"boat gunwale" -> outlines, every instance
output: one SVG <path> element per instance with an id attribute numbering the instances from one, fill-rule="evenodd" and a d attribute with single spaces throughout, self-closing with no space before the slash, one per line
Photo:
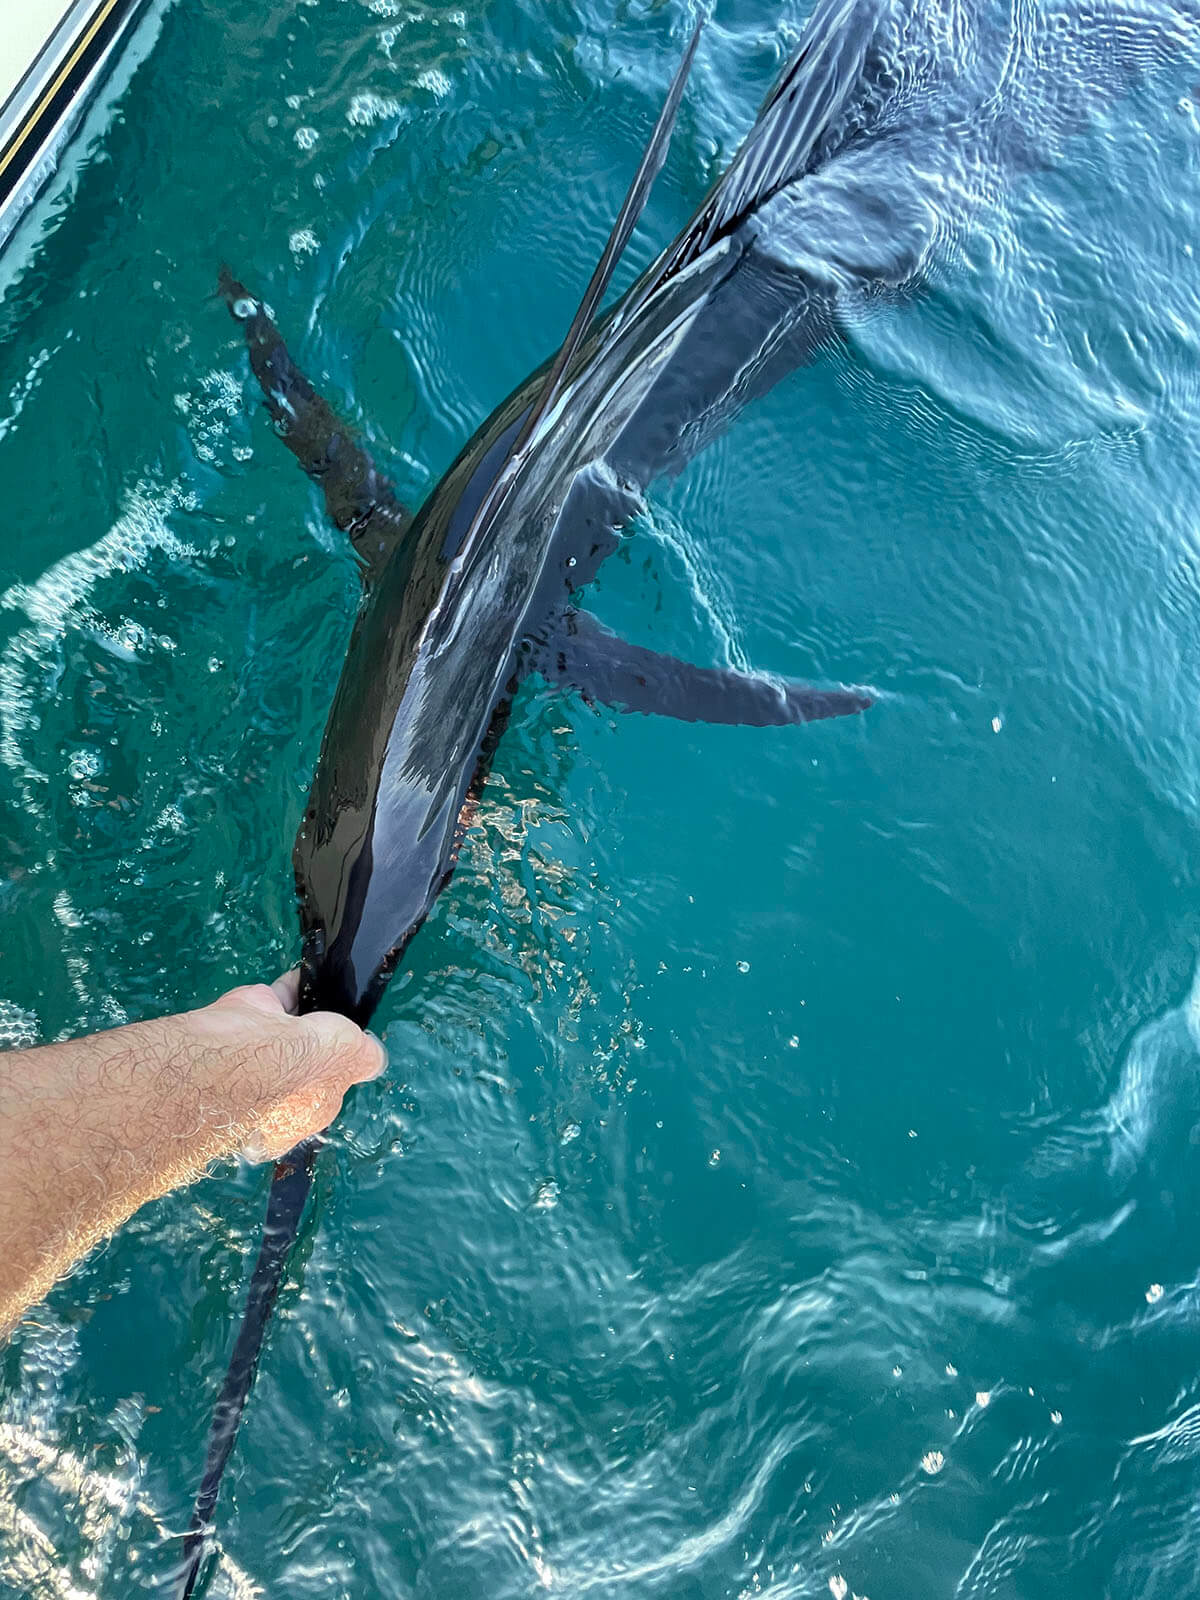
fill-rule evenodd
<path id="1" fill-rule="evenodd" d="M 0 108 L 0 240 L 7 232 L 4 213 L 18 199 L 25 180 L 40 166 L 60 131 L 84 108 L 87 92 L 125 30 L 144 7 L 147 0 L 78 0 L 64 14 Z"/>

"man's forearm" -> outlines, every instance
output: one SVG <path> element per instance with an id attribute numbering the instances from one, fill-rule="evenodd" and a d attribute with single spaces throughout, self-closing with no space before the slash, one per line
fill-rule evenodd
<path id="1" fill-rule="evenodd" d="M 209 1008 L 37 1049 L 0 1055 L 0 1334 L 34 1301 L 42 1297 L 60 1274 L 146 1202 L 197 1176 L 207 1164 L 250 1144 L 263 1156 L 275 1154 L 333 1119 L 346 1086 L 376 1073 L 383 1062 L 379 1047 L 342 1018 L 294 1018 L 266 988 L 238 991 Z"/>
<path id="2" fill-rule="evenodd" d="M 0 1168 L 5 1204 L 0 1216 L 0 1327 L 11 1322 L 29 1300 L 42 1297 L 59 1273 L 147 1200 L 196 1175 L 206 1162 L 238 1146 L 238 1136 L 225 1116 L 228 1138 L 204 1116 L 206 1085 L 188 1069 L 190 1051 L 176 1017 L 163 1022 L 138 1024 L 80 1040 L 0 1058 Z"/>

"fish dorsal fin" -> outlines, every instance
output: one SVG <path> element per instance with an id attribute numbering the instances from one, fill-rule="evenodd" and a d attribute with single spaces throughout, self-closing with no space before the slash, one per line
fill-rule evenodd
<path id="1" fill-rule="evenodd" d="M 612 230 L 563 343 L 551 367 L 545 383 L 514 446 L 514 454 L 519 453 L 557 399 L 565 373 L 588 331 L 620 258 L 643 211 L 652 186 L 665 161 L 684 90 L 706 20 L 702 14 L 680 62 L 652 134 Z"/>
<path id="2" fill-rule="evenodd" d="M 663 263 L 662 277 L 680 270 L 782 189 L 803 175 L 827 154 L 826 142 L 860 77 L 876 24 L 877 7 L 859 0 L 818 0 L 800 45 L 761 108 L 754 125 L 734 159 Z"/>
<path id="3" fill-rule="evenodd" d="M 482 534 L 510 491 L 528 454 L 530 443 L 561 394 L 567 370 L 591 324 L 618 261 L 643 210 L 654 180 L 663 165 L 686 83 L 706 18 L 702 14 L 680 63 L 646 149 L 601 256 L 564 341 L 512 447 L 475 512 L 453 562 L 443 595 L 443 612 L 452 615 L 457 594 L 479 550 Z"/>

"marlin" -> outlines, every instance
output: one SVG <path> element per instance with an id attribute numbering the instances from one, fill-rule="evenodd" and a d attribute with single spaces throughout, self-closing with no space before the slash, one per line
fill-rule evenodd
<path id="1" fill-rule="evenodd" d="M 295 365 L 265 306 L 224 271 L 220 293 L 243 328 L 250 361 L 281 439 L 321 487 L 330 519 L 347 534 L 361 562 L 364 591 L 293 854 L 302 927 L 301 1010 L 335 1009 L 364 1025 L 453 870 L 472 807 L 522 682 L 533 674 L 596 705 L 699 722 L 780 726 L 864 712 L 872 694 L 690 664 L 619 639 L 584 608 L 581 595 L 661 477 L 675 474 L 749 402 L 838 339 L 853 308 L 873 296 L 906 297 L 921 281 L 939 233 L 952 233 L 1002 176 L 1054 164 L 1064 138 L 1086 122 L 1091 98 L 1112 98 L 1148 66 L 1179 53 L 1187 28 L 1170 7 L 1140 13 L 1102 0 L 1040 32 L 991 10 L 935 0 L 915 12 L 899 0 L 819 0 L 800 41 L 733 162 L 677 237 L 609 311 L 601 302 L 663 162 L 702 30 L 693 33 L 619 215 L 562 347 L 485 421 L 414 517 L 366 452 Z M 187 1600 L 198 1579 L 215 1505 L 289 1250 L 298 1233 L 323 1135 L 287 1154 L 273 1170 L 264 1236 L 213 1425 L 176 1593 Z"/>
<path id="2" fill-rule="evenodd" d="M 860 687 L 814 687 L 765 675 L 690 664 L 618 638 L 583 607 L 583 591 L 618 546 L 656 479 L 675 474 L 752 400 L 836 342 L 871 298 L 906 299 L 923 281 L 939 236 L 956 233 L 1004 178 L 1055 164 L 1065 139 L 1148 68 L 1180 54 L 1190 26 L 1168 6 L 1139 11 L 1102 0 L 1041 30 L 958 0 L 933 0 L 916 12 L 901 0 L 818 0 L 799 43 L 733 161 L 680 234 L 608 311 L 601 304 L 665 157 L 703 24 L 692 35 L 618 217 L 561 348 L 483 423 L 414 517 L 365 450 L 296 366 L 264 305 L 224 270 L 220 292 L 243 329 L 250 362 L 279 436 L 322 490 L 330 519 L 347 534 L 361 564 L 364 591 L 293 853 L 302 931 L 301 1010 L 334 1009 L 365 1025 L 454 867 L 471 812 L 522 682 L 534 675 L 597 706 L 699 722 L 779 727 L 866 711 L 874 697 Z M 262 1245 L 213 1421 L 176 1595 L 187 1600 L 198 1578 L 221 1483 L 289 1251 L 299 1231 L 323 1134 L 293 1149 L 273 1170 Z"/>
<path id="3" fill-rule="evenodd" d="M 361 444 L 298 370 L 265 306 L 224 270 L 220 293 L 243 328 L 250 361 L 281 439 L 322 488 L 329 517 L 347 534 L 362 565 L 363 595 L 293 853 L 303 937 L 300 1010 L 335 1009 L 365 1026 L 406 949 L 452 874 L 469 815 L 521 682 L 533 673 L 600 706 L 702 722 L 776 727 L 863 712 L 873 697 L 861 688 L 821 687 L 679 660 L 622 640 L 582 608 L 581 594 L 642 508 L 647 486 L 680 467 L 751 399 L 812 353 L 826 335 L 822 320 L 797 302 L 796 281 L 759 247 L 754 223 L 763 206 L 816 163 L 862 66 L 870 30 L 857 22 L 853 0 L 823 4 L 732 165 L 682 233 L 613 307 L 601 314 L 602 299 L 663 162 L 703 24 L 691 38 L 610 236 L 561 348 L 484 422 L 415 516 L 409 514 Z M 293 1149 L 273 1170 L 262 1246 L 250 1282 L 247 1305 L 210 1430 L 205 1471 L 184 1545 L 177 1594 L 187 1600 L 199 1578 L 216 1501 L 288 1253 L 300 1226 L 323 1134 Z"/>

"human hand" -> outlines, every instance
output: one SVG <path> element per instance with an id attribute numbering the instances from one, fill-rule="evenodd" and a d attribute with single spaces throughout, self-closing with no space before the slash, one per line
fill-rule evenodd
<path id="1" fill-rule="evenodd" d="M 345 1092 L 354 1084 L 376 1078 L 388 1061 L 381 1042 L 341 1015 L 320 1011 L 297 1017 L 299 974 L 295 969 L 271 983 L 236 988 L 205 1007 L 187 1014 L 198 1052 L 198 1069 L 214 1071 L 219 1081 L 230 1080 L 228 1091 L 234 1125 L 244 1130 L 241 1152 L 250 1161 L 276 1160 L 300 1142 L 329 1126 L 339 1114 Z"/>
<path id="2" fill-rule="evenodd" d="M 275 1159 L 334 1120 L 349 1086 L 377 1076 L 387 1061 L 382 1045 L 345 1018 L 326 1012 L 297 1017 L 298 979 L 293 972 L 271 984 L 238 988 L 203 1008 L 34 1049 L 0 1054 L 0 1335 L 70 1265 L 144 1203 L 199 1175 L 208 1164 L 241 1149 L 255 1160 Z"/>

